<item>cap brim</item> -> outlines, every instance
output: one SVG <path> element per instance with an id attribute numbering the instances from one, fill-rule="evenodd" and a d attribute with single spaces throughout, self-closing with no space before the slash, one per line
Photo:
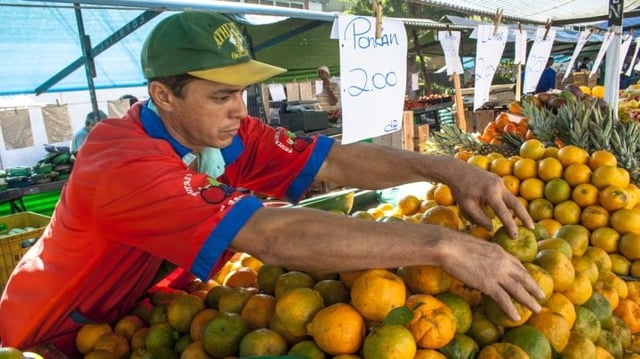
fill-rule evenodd
<path id="1" fill-rule="evenodd" d="M 254 60 L 238 64 L 205 70 L 191 71 L 187 74 L 203 79 L 229 85 L 246 86 L 260 82 L 287 71 L 286 69 L 264 63 Z"/>

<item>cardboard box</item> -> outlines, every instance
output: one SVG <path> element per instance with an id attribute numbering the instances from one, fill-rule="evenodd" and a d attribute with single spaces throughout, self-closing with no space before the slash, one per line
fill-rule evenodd
<path id="1" fill-rule="evenodd" d="M 495 111 L 490 109 L 486 109 L 488 110 L 477 110 L 474 115 L 475 119 L 475 128 L 476 132 L 483 132 L 484 129 L 488 123 L 492 122 L 495 118 Z"/>
<path id="2" fill-rule="evenodd" d="M 328 115 L 326 111 L 302 111 L 298 112 L 284 113 L 280 115 L 280 125 L 293 132 L 300 131 L 308 132 L 325 129 L 329 127 Z"/>

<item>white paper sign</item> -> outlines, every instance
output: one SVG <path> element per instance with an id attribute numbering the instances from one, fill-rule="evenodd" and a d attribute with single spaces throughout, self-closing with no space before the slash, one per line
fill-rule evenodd
<path id="1" fill-rule="evenodd" d="M 610 32 L 607 32 L 603 39 L 603 41 L 600 48 L 593 65 L 590 74 L 590 76 L 594 75 L 597 71 L 613 39 L 614 35 L 613 31 L 608 31 Z"/>
<path id="2" fill-rule="evenodd" d="M 531 49 L 525 68 L 525 76 L 523 89 L 524 93 L 530 93 L 535 92 L 539 79 L 547 64 L 555 37 L 555 29 L 551 28 L 547 31 L 544 27 L 539 27 L 536 33 L 536 37 Z M 547 34 L 545 39 L 545 33 Z"/>
<path id="3" fill-rule="evenodd" d="M 269 84 L 268 86 L 272 101 L 281 101 L 286 100 L 286 95 L 284 90 L 284 86 L 281 84 Z"/>
<path id="4" fill-rule="evenodd" d="M 474 112 L 488 101 L 489 97 L 490 87 L 504 50 L 508 35 L 508 27 L 504 26 L 499 27 L 497 32 L 494 33 L 494 25 L 479 25 L 478 30 L 476 55 L 475 78 L 474 101 Z"/>
<path id="5" fill-rule="evenodd" d="M 514 34 L 515 38 L 515 51 L 514 64 L 525 64 L 526 60 L 527 36 L 527 31 L 521 30 L 515 30 Z"/>
<path id="6" fill-rule="evenodd" d="M 419 90 L 419 75 L 416 71 L 416 73 L 411 73 L 411 91 L 415 91 Z"/>
<path id="7" fill-rule="evenodd" d="M 461 35 L 459 31 L 438 31 L 438 39 L 440 42 L 444 54 L 447 71 L 447 75 L 460 74 L 464 72 L 462 65 L 459 55 L 460 39 Z"/>
<path id="8" fill-rule="evenodd" d="M 404 24 L 401 20 L 383 19 L 381 37 L 377 39 L 375 34 L 377 20 L 373 17 L 341 15 L 337 18 L 339 31 L 342 117 L 342 143 L 350 143 L 398 131 L 402 128 L 403 109 L 406 86 L 406 72 L 407 38 Z"/>
<path id="9" fill-rule="evenodd" d="M 636 38 L 635 41 L 635 49 L 631 60 L 630 65 L 625 74 L 627 76 L 631 76 L 633 69 L 633 67 L 635 67 L 636 60 L 637 58 L 638 52 L 640 49 L 640 38 Z"/>
<path id="10" fill-rule="evenodd" d="M 619 71 L 617 72 L 621 72 L 623 68 L 624 63 L 632 41 L 633 39 L 631 35 L 627 35 L 623 38 L 622 43 L 620 49 L 620 56 Z"/>
<path id="11" fill-rule="evenodd" d="M 581 32 L 580 31 L 579 35 L 576 47 L 575 47 L 571 58 L 563 77 L 563 81 L 566 80 L 574 66 L 576 60 L 577 60 L 578 56 L 592 32 L 589 30 L 585 30 Z"/>

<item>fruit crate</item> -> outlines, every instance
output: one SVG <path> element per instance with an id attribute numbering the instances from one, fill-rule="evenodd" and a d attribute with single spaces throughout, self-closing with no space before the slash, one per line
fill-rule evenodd
<path id="1" fill-rule="evenodd" d="M 13 228 L 32 228 L 22 232 L 4 236 L 0 238 L 0 292 L 1 292 L 16 264 L 33 243 L 41 236 L 50 220 L 50 217 L 33 212 L 28 211 L 0 217 L 0 233 L 9 231 Z"/>

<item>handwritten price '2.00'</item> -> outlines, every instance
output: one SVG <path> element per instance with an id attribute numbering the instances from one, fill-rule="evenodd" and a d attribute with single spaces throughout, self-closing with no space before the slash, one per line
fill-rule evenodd
<path id="1" fill-rule="evenodd" d="M 348 89 L 348 94 L 353 97 L 356 97 L 366 92 L 377 90 L 381 90 L 388 87 L 393 87 L 397 85 L 398 81 L 397 75 L 395 71 L 391 71 L 385 74 L 380 73 L 376 73 L 370 76 L 367 73 L 365 69 L 359 68 L 350 70 L 350 72 L 355 73 L 359 76 L 359 81 L 354 81 L 357 85 L 351 85 Z"/>

